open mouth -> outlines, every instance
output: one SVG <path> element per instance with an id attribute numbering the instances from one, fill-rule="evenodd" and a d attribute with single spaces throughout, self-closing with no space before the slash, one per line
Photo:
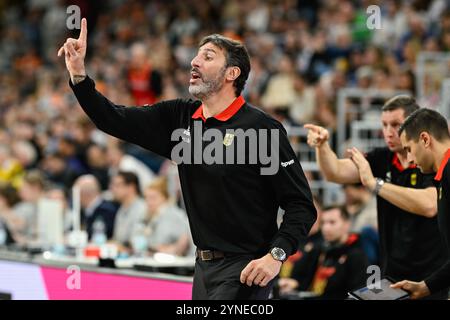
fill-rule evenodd
<path id="1" fill-rule="evenodd" d="M 191 79 L 189 80 L 194 81 L 200 79 L 201 79 L 201 74 L 195 71 L 191 71 Z"/>

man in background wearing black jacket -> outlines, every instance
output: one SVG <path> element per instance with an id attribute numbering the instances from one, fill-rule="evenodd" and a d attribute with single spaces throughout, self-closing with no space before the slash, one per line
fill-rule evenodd
<path id="1" fill-rule="evenodd" d="M 436 111 L 428 109 L 420 109 L 409 116 L 399 130 L 402 145 L 407 153 L 409 161 L 416 163 L 423 173 L 432 172 L 438 172 L 434 178 L 438 196 L 438 221 L 441 236 L 446 246 L 447 255 L 445 264 L 429 276 L 424 281 L 418 282 L 405 280 L 396 283 L 392 287 L 401 288 L 410 292 L 412 299 L 416 299 L 433 294 L 441 290 L 448 290 L 450 283 L 450 165 L 449 161 L 450 157 L 450 135 L 446 119 Z"/>
<path id="2" fill-rule="evenodd" d="M 350 233 L 351 222 L 349 214 L 344 207 L 329 207 L 323 209 L 321 217 L 321 232 L 323 236 L 323 241 L 312 243 L 307 247 L 304 248 L 304 254 L 295 264 L 290 279 L 283 278 L 279 280 L 280 294 L 287 293 L 293 290 L 302 291 L 311 291 L 319 299 L 334 299 L 343 300 L 347 298 L 349 291 L 365 286 L 367 278 L 368 259 L 360 245 L 359 235 Z"/>

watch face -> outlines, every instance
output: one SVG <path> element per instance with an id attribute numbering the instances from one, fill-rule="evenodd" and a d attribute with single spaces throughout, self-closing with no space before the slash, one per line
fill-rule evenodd
<path id="1" fill-rule="evenodd" d="M 284 261 L 286 258 L 286 254 L 283 249 L 275 247 L 271 251 L 271 253 L 274 259 L 281 261 Z"/>

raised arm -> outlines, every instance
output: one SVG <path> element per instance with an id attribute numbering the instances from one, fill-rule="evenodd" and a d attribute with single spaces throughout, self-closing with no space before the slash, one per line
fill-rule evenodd
<path id="1" fill-rule="evenodd" d="M 171 135 L 176 126 L 173 120 L 179 116 L 178 112 L 181 108 L 181 100 L 164 101 L 147 107 L 127 107 L 113 103 L 96 90 L 94 81 L 86 75 L 85 62 L 87 43 L 87 21 L 83 17 L 80 34 L 78 39 L 68 38 L 57 54 L 61 56 L 64 52 L 66 65 L 71 79 L 70 85 L 79 103 L 85 112 L 97 127 L 106 133 L 128 142 L 137 144 L 162 156 L 170 158 L 170 152 L 172 148 Z"/>
<path id="2" fill-rule="evenodd" d="M 305 124 L 304 127 L 308 130 L 307 143 L 316 150 L 316 159 L 322 173 L 327 181 L 344 184 L 360 182 L 358 170 L 354 163 L 349 159 L 339 159 L 328 143 L 329 133 L 327 129 L 313 124 Z"/>
<path id="3" fill-rule="evenodd" d="M 75 84 L 82 81 L 86 76 L 85 64 L 84 62 L 86 54 L 87 44 L 87 21 L 84 17 L 81 22 L 81 30 L 78 39 L 68 38 L 62 47 L 58 50 L 58 56 L 61 56 L 64 52 L 66 67 L 69 72 L 72 83 Z"/>

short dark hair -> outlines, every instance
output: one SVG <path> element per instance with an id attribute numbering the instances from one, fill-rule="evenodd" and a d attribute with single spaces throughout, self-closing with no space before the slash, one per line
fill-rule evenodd
<path id="1" fill-rule="evenodd" d="M 323 212 L 337 209 L 339 210 L 341 218 L 346 221 L 350 220 L 350 215 L 348 211 L 344 205 L 328 205 L 330 206 L 326 206 L 321 210 L 323 214 Z"/>
<path id="2" fill-rule="evenodd" d="M 135 188 L 137 194 L 141 196 L 141 192 L 139 183 L 139 179 L 138 177 L 135 173 L 127 171 L 119 171 L 117 174 L 117 176 L 121 177 L 124 181 L 126 185 L 133 185 Z"/>
<path id="3" fill-rule="evenodd" d="M 399 109 L 403 109 L 404 113 L 405 118 L 420 108 L 416 101 L 413 97 L 406 95 L 397 95 L 386 101 L 382 108 L 382 112 L 389 111 L 393 111 Z"/>
<path id="4" fill-rule="evenodd" d="M 250 64 L 250 58 L 247 50 L 244 45 L 240 42 L 226 37 L 218 34 L 213 34 L 205 37 L 199 42 L 199 48 L 208 43 L 211 43 L 215 45 L 225 51 L 226 67 L 230 67 L 235 66 L 239 67 L 241 72 L 238 78 L 234 82 L 235 92 L 236 96 L 239 96 L 244 88 L 244 87 L 249 75 L 251 67 Z"/>
<path id="5" fill-rule="evenodd" d="M 439 141 L 448 140 L 450 137 L 447 121 L 440 113 L 431 109 L 423 108 L 414 112 L 410 115 L 406 119 L 399 129 L 399 137 L 404 130 L 407 140 L 412 139 L 416 142 L 418 141 L 421 132 L 427 132 Z"/>

